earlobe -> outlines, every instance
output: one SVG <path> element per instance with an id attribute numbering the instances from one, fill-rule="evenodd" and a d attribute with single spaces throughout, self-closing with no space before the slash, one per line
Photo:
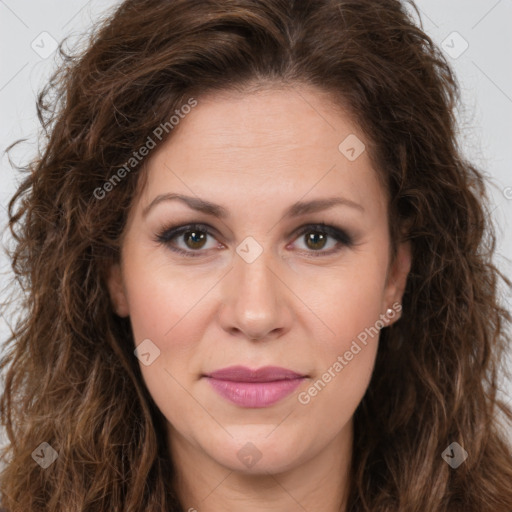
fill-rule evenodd
<path id="1" fill-rule="evenodd" d="M 107 278 L 107 283 L 111 300 L 114 310 L 119 317 L 129 317 L 129 308 L 125 290 L 124 287 L 122 274 L 120 265 L 117 262 L 110 267 Z"/>

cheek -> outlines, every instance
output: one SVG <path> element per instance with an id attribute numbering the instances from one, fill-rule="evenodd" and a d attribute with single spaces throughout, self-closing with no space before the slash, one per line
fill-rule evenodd
<path id="1" fill-rule="evenodd" d="M 318 423 L 329 422 L 334 431 L 349 420 L 361 401 L 368 387 L 372 375 L 379 343 L 382 288 L 381 282 L 371 278 L 376 276 L 366 274 L 364 283 L 359 279 L 352 278 L 345 281 L 338 287 L 336 296 L 331 298 L 331 302 L 326 301 L 324 309 L 319 313 L 329 327 L 326 335 L 315 339 L 314 351 L 312 355 L 315 361 L 314 367 L 319 370 L 313 375 L 309 384 L 298 397 L 299 403 L 303 404 L 308 412 L 312 428 Z"/>
<path id="2" fill-rule="evenodd" d="M 144 351 L 150 353 L 150 360 L 147 366 L 141 358 L 139 364 L 144 382 L 156 404 L 173 425 L 180 425 L 185 429 L 186 421 L 182 426 L 183 418 L 198 416 L 198 406 L 185 389 L 192 378 L 190 367 L 190 359 L 198 347 L 196 340 L 200 340 L 198 316 L 203 314 L 201 299 L 209 290 L 206 282 L 195 279 L 185 278 L 182 273 L 170 272 L 170 267 L 155 262 L 131 252 L 129 260 L 127 257 L 124 270 L 130 313 L 130 320 L 136 346 L 150 347 Z"/>
<path id="3" fill-rule="evenodd" d="M 132 330 L 136 347 L 148 347 L 152 357 L 147 366 L 141 358 L 139 364 L 144 382 L 155 402 L 173 424 L 180 424 L 181 418 L 189 408 L 192 413 L 198 415 L 197 403 L 190 400 L 190 394 L 185 390 L 190 382 L 194 382 L 197 378 L 198 369 L 205 367 L 204 352 L 201 345 L 205 326 L 210 320 L 211 307 L 207 296 L 215 282 L 215 275 L 200 276 L 191 269 L 184 270 L 170 265 L 147 254 L 130 252 L 130 258 L 126 258 L 124 270 Z M 172 408 L 170 404 L 170 396 L 173 404 L 179 404 L 178 408 Z"/>
<path id="4" fill-rule="evenodd" d="M 302 276 L 297 282 L 294 291 L 314 314 L 309 316 L 316 319 L 315 325 L 318 326 L 317 336 L 329 340 L 324 346 L 337 350 L 344 349 L 350 341 L 367 328 L 374 326 L 381 314 L 386 311 L 382 309 L 384 296 L 387 265 L 387 259 L 381 254 L 367 251 L 366 253 L 354 254 L 341 266 L 330 269 L 310 270 L 311 276 Z M 316 283 L 313 288 L 310 283 Z"/>
<path id="5" fill-rule="evenodd" d="M 386 277 L 387 260 L 381 253 L 367 253 L 359 255 L 349 264 L 317 280 L 319 293 L 310 292 L 303 302 L 315 305 L 311 308 L 322 322 L 315 322 L 321 330 L 312 329 L 311 338 L 315 340 L 315 366 L 319 370 L 306 390 L 301 403 L 311 405 L 319 415 L 333 407 L 339 415 L 352 414 L 362 398 L 368 386 L 372 374 L 378 347 L 379 334 L 382 326 L 381 315 L 385 312 L 382 308 Z"/>
<path id="6" fill-rule="evenodd" d="M 129 286 L 127 288 L 129 298 L 130 318 L 135 341 L 136 345 L 144 339 L 148 338 L 156 340 L 161 339 L 164 333 L 171 329 L 175 322 L 174 318 L 177 305 L 174 300 L 153 284 L 147 275 L 143 276 L 132 275 Z"/>
<path id="7" fill-rule="evenodd" d="M 187 319 L 190 324 L 190 318 L 197 314 L 197 304 L 211 286 L 206 280 L 195 276 L 193 270 L 187 273 L 177 270 L 148 254 L 132 252 L 126 260 L 124 271 L 131 323 L 136 343 L 146 338 L 154 337 L 160 344 L 172 336 L 178 346 L 186 341 L 177 338 L 174 334 L 180 330 L 183 320 Z"/>

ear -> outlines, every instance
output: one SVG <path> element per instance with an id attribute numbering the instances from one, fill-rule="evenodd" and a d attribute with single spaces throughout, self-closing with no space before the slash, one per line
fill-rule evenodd
<path id="1" fill-rule="evenodd" d="M 107 284 L 112 304 L 114 309 L 118 316 L 123 317 L 129 317 L 129 308 L 120 264 L 116 263 L 111 266 L 108 272 L 107 279 Z"/>
<path id="2" fill-rule="evenodd" d="M 398 246 L 396 255 L 394 260 L 391 264 L 388 273 L 386 286 L 384 296 L 383 310 L 385 311 L 396 303 L 402 303 L 402 299 L 406 288 L 407 280 L 412 264 L 412 249 L 411 244 L 408 240 L 407 242 L 403 242 Z"/>

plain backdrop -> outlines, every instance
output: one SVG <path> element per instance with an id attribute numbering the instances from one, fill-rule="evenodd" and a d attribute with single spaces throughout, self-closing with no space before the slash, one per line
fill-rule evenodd
<path id="1" fill-rule="evenodd" d="M 424 29 L 443 50 L 454 69 L 462 90 L 462 101 L 458 114 L 460 130 L 459 139 L 465 153 L 488 177 L 492 202 L 491 209 L 497 225 L 498 241 L 496 263 L 507 276 L 512 277 L 512 237 L 511 233 L 512 213 L 512 63 L 512 0 L 420 0 L 416 3 L 420 9 Z M 0 219 L 4 244 L 9 236 L 3 231 L 7 218 L 6 206 L 15 189 L 18 179 L 4 152 L 5 148 L 17 139 L 27 138 L 28 142 L 11 154 L 17 163 L 26 163 L 36 150 L 36 137 L 39 129 L 34 100 L 56 64 L 54 49 L 63 38 L 69 36 L 71 45 L 90 29 L 92 22 L 107 15 L 119 2 L 110 0 L 0 0 L 0 148 L 1 154 L 0 189 Z M 12 279 L 8 259 L 0 254 L 0 289 Z M 6 320 L 0 313 L 0 343 L 8 336 Z M 503 382 L 502 395 L 512 402 L 512 382 Z M 512 303 L 510 293 L 504 292 L 504 298 L 510 310 Z"/>

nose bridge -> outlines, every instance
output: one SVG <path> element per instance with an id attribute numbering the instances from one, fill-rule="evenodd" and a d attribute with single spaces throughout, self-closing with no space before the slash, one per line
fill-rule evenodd
<path id="1" fill-rule="evenodd" d="M 275 276 L 276 268 L 272 251 L 256 244 L 254 240 L 245 240 L 237 249 L 234 264 L 234 268 L 227 286 L 223 308 L 223 324 L 224 329 L 241 331 L 250 339 L 264 338 L 274 331 L 278 332 L 284 327 L 287 321 L 284 313 L 285 307 L 284 297 L 279 296 L 284 291 L 279 279 Z"/>
<path id="2" fill-rule="evenodd" d="M 239 292 L 243 293 L 244 297 L 252 298 L 256 299 L 260 298 L 271 299 L 274 294 L 274 290 L 275 270 L 270 270 L 276 265 L 272 265 L 272 256 L 269 250 L 266 250 L 253 261 L 249 262 L 240 257 L 237 258 L 235 269 L 236 284 L 240 287 Z"/>
<path id="3" fill-rule="evenodd" d="M 240 303 L 246 307 L 258 309 L 262 312 L 266 309 L 270 309 L 276 301 L 275 292 L 275 275 L 271 268 L 275 266 L 272 261 L 273 257 L 269 249 L 256 252 L 256 248 L 250 246 L 250 241 L 249 244 L 250 252 L 252 252 L 252 258 L 248 259 L 243 256 L 238 256 L 235 265 L 235 284 L 237 291 L 237 297 Z M 243 248 L 242 243 L 237 252 L 240 253 Z"/>

